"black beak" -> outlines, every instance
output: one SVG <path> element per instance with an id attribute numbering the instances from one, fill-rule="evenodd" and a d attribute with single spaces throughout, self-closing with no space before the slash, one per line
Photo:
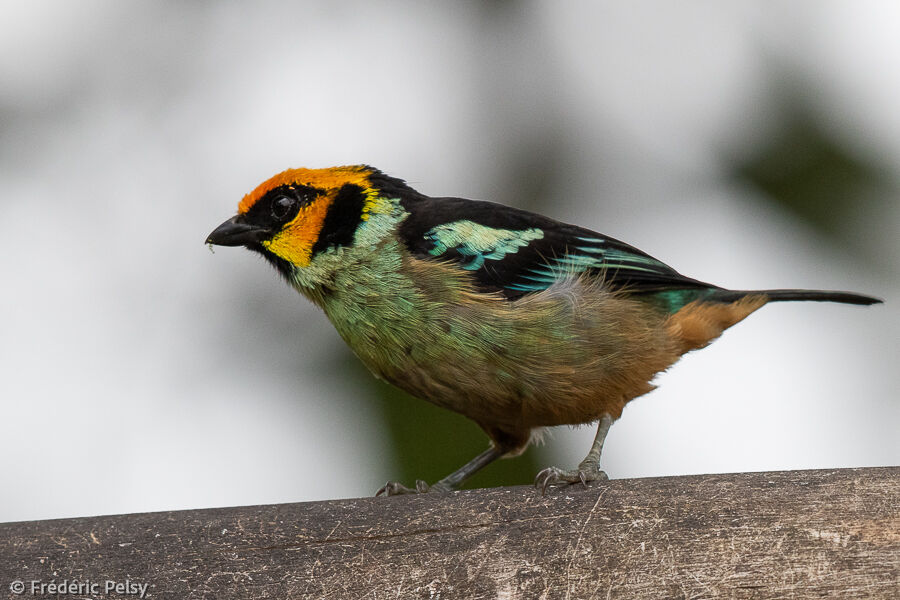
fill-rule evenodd
<path id="1" fill-rule="evenodd" d="M 267 238 L 270 233 L 267 229 L 254 225 L 242 222 L 240 214 L 228 220 L 223 223 L 210 233 L 206 240 L 206 244 L 213 244 L 223 246 L 240 246 L 259 242 Z"/>

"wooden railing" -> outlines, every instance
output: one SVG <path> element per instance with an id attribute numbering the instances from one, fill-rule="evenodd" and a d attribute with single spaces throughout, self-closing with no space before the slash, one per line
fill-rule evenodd
<path id="1" fill-rule="evenodd" d="M 552 490 L 544 497 L 529 487 L 473 490 L 450 494 L 360 499 L 0 524 L 0 585 L 9 598 L 56 598 L 61 584 L 67 584 L 59 598 L 140 598 L 180 599 L 397 598 L 457 599 L 660 598 L 857 598 L 900 599 L 900 467 L 873 468 L 695 476 L 611 481 Z"/>

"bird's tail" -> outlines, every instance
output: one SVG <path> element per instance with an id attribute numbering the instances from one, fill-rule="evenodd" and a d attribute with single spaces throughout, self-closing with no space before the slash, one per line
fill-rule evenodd
<path id="1" fill-rule="evenodd" d="M 745 297 L 757 295 L 765 296 L 771 302 L 786 301 L 822 301 L 861 305 L 869 305 L 883 302 L 883 300 L 873 297 L 852 292 L 820 290 L 786 289 L 774 289 L 772 290 L 756 290 L 752 291 L 742 290 L 724 290 L 713 292 L 711 299 L 715 301 L 728 303 L 737 301 Z"/>
<path id="2" fill-rule="evenodd" d="M 788 289 L 743 291 L 735 290 L 715 289 L 703 300 L 689 303 L 669 318 L 667 326 L 672 337 L 680 343 L 680 351 L 684 352 L 703 347 L 721 334 L 724 330 L 738 322 L 770 301 L 826 301 L 862 305 L 869 305 L 882 302 L 880 299 L 850 292 Z"/>

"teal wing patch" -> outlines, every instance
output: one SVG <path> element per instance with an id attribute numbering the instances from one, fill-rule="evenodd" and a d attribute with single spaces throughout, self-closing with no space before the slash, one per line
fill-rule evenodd
<path id="1" fill-rule="evenodd" d="M 630 293 L 654 295 L 671 290 L 687 290 L 716 287 L 683 276 L 657 259 L 625 243 L 581 227 L 561 223 L 537 214 L 486 202 L 449 198 L 416 198 L 403 205 L 410 213 L 398 229 L 399 236 L 414 255 L 453 263 L 472 274 L 475 284 L 484 291 L 501 293 L 511 300 L 546 289 L 562 279 L 586 272 L 602 276 L 609 288 L 626 290 Z M 681 299 L 673 296 L 665 301 L 677 305 Z"/>
<path id="2" fill-rule="evenodd" d="M 562 278 L 587 271 L 600 271 L 611 274 L 625 272 L 635 275 L 643 273 L 656 275 L 673 271 L 667 265 L 647 255 L 628 251 L 611 245 L 608 239 L 577 236 L 565 240 L 565 244 L 561 244 L 554 251 L 553 255 L 544 257 L 542 263 L 525 269 L 519 276 L 519 280 L 506 286 L 510 290 L 525 292 L 539 291 L 548 287 Z"/>
<path id="3" fill-rule="evenodd" d="M 577 236 L 560 240 L 546 239 L 545 231 L 540 228 L 511 229 L 491 227 L 469 220 L 461 220 L 434 226 L 423 234 L 428 254 L 434 257 L 455 258 L 462 269 L 476 272 L 480 279 L 489 279 L 493 285 L 506 291 L 520 294 L 543 290 L 566 277 L 588 271 L 645 273 L 656 274 L 670 270 L 666 265 L 651 257 L 610 246 L 607 239 Z"/>
<path id="4" fill-rule="evenodd" d="M 433 256 L 440 256 L 452 249 L 466 259 L 460 266 L 465 269 L 474 271 L 482 268 L 486 260 L 497 261 L 503 260 L 508 254 L 515 253 L 530 242 L 544 237 L 543 230 L 536 228 L 530 228 L 523 230 L 497 229 L 466 220 L 462 220 L 434 227 L 424 234 L 425 239 L 434 244 L 428 252 Z"/>

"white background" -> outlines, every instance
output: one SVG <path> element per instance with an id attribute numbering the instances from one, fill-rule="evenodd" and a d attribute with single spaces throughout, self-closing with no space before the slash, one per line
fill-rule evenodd
<path id="1" fill-rule="evenodd" d="M 0 521 L 305 500 L 368 495 L 391 476 L 393 453 L 381 436 L 379 416 L 345 400 L 367 391 L 328 367 L 348 352 L 324 317 L 287 287 L 259 258 L 236 248 L 211 253 L 201 242 L 257 183 L 286 167 L 370 163 L 430 194 L 511 201 L 509 173 L 549 143 L 565 159 L 535 170 L 552 174 L 542 211 L 633 243 L 688 275 L 734 288 L 803 287 L 859 290 L 881 296 L 887 304 L 869 308 L 799 303 L 768 306 L 659 378 L 661 389 L 631 404 L 608 438 L 603 464 L 613 478 L 673 474 L 897 464 L 900 373 L 900 201 L 875 214 L 862 213 L 845 227 L 875 262 L 831 244 L 757 193 L 724 177 L 721 156 L 739 156 L 778 123 L 772 108 L 773 64 L 800 78 L 820 121 L 849 145 L 881 165 L 897 180 L 900 166 L 900 4 L 888 2 L 643 2 L 447 3 L 387 2 L 259 3 L 65 2 L 3 2 L 0 24 L 0 270 L 2 274 L 0 354 Z M 593 430 L 560 428 L 540 451 L 545 463 L 574 464 L 588 448 Z"/>

